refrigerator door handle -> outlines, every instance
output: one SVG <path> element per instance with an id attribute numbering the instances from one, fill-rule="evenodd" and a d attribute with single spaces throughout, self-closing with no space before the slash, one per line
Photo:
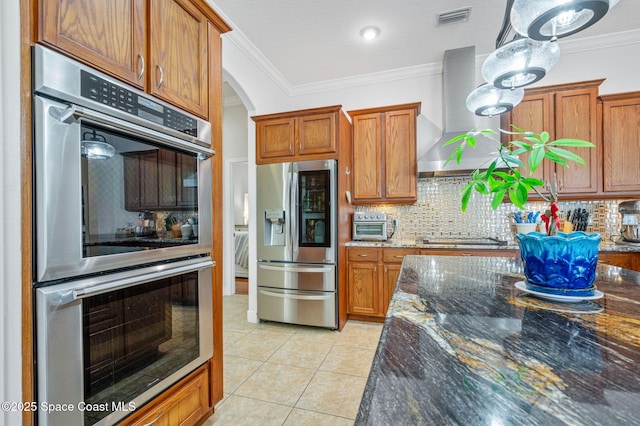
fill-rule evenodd
<path id="1" fill-rule="evenodd" d="M 309 300 L 328 300 L 333 297 L 333 293 L 329 293 L 325 295 L 310 295 L 290 294 L 274 292 L 268 291 L 269 290 L 259 289 L 260 293 L 264 295 L 286 299 Z"/>
<path id="2" fill-rule="evenodd" d="M 308 267 L 305 267 L 289 265 L 281 266 L 275 266 L 260 264 L 259 267 L 263 269 L 279 271 L 286 272 L 298 272 L 321 273 L 329 272 L 333 271 L 332 266 Z"/>
<path id="3" fill-rule="evenodd" d="M 289 187 L 290 193 L 290 210 L 291 208 L 290 221 L 291 226 L 290 231 L 290 239 L 293 255 L 292 259 L 296 259 L 299 248 L 298 235 L 298 223 L 300 211 L 299 209 L 298 190 L 298 168 L 296 163 L 291 163 L 291 167 Z"/>

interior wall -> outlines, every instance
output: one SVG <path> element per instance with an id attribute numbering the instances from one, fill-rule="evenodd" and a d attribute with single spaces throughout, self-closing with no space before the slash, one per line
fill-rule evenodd
<path id="1" fill-rule="evenodd" d="M 244 225 L 244 218 L 243 214 L 244 210 L 244 196 L 248 191 L 248 164 L 245 162 L 241 163 L 239 162 L 233 164 L 232 171 L 232 181 L 231 183 L 233 187 L 233 213 L 234 225 Z"/>
<path id="2" fill-rule="evenodd" d="M 3 0 L 0 4 L 0 100 L 0 175 L 0 210 L 2 217 L 2 241 L 0 245 L 0 315 L 2 319 L 0 326 L 0 397 L 2 401 L 17 402 L 22 401 L 22 332 L 21 321 L 22 317 L 21 302 L 21 233 L 15 231 L 20 229 L 21 207 L 21 160 L 20 101 L 20 0 Z M 0 424 L 21 424 L 21 411 L 2 410 L 0 414 Z"/>

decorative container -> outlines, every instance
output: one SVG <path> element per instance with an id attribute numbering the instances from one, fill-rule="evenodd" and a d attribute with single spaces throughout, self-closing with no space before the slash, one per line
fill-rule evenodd
<path id="1" fill-rule="evenodd" d="M 596 289 L 594 285 L 598 256 L 598 248 L 602 237 L 598 233 L 590 234 L 581 231 L 569 233 L 559 233 L 555 236 L 549 236 L 537 232 L 515 235 L 520 247 L 520 252 L 524 267 L 525 283 L 527 288 L 534 291 L 557 295 L 585 297 L 594 295 Z"/>

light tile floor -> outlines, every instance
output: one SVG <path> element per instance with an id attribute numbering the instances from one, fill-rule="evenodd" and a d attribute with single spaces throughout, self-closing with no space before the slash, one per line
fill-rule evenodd
<path id="1" fill-rule="evenodd" d="M 252 324 L 246 321 L 247 295 L 236 295 L 224 297 L 224 398 L 216 407 L 214 415 L 205 422 L 204 426 L 219 425 L 239 426 L 244 425 L 353 425 L 383 324 L 349 321 L 341 332 L 317 328 L 271 323 Z"/>

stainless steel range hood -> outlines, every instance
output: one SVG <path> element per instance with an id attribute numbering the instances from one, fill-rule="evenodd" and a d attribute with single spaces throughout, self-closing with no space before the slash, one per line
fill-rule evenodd
<path id="1" fill-rule="evenodd" d="M 428 147 L 421 149 L 423 153 L 418 160 L 418 177 L 425 177 L 459 175 L 467 175 L 471 170 L 486 168 L 495 157 L 496 148 L 488 141 L 482 141 L 474 148 L 466 149 L 460 165 L 452 160 L 445 168 L 444 164 L 456 145 L 443 146 L 445 142 L 456 136 L 478 127 L 475 114 L 466 108 L 466 98 L 476 87 L 475 77 L 476 73 L 476 51 L 475 46 L 461 48 L 445 51 L 443 61 L 443 99 L 444 131 L 442 136 Z M 489 127 L 486 123 L 483 127 Z"/>

